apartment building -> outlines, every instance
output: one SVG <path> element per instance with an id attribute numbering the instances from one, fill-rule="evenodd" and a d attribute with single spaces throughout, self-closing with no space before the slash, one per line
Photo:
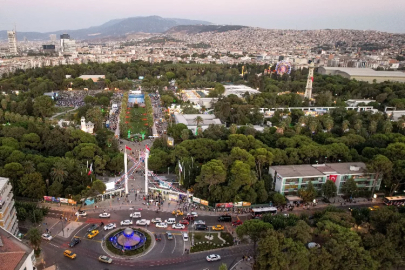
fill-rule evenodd
<path id="1" fill-rule="evenodd" d="M 346 181 L 352 177 L 356 182 L 359 189 L 371 191 L 374 179 L 374 173 L 366 173 L 366 164 L 359 162 L 348 162 L 346 163 L 338 163 L 318 164 L 271 166 L 269 169 L 269 173 L 273 178 L 275 182 L 275 191 L 285 195 L 296 195 L 299 189 L 305 188 L 310 181 L 319 191 L 326 181 L 330 180 L 334 182 L 337 188 L 337 194 L 342 195 L 342 187 Z M 376 190 L 379 190 L 381 183 L 382 177 L 377 181 Z"/>
<path id="2" fill-rule="evenodd" d="M 1 227 L 15 235 L 19 232 L 18 226 L 18 222 L 16 212 L 16 210 L 14 206 L 14 202 L 12 188 L 11 184 L 8 178 L 0 177 L 0 227 Z"/>
<path id="3" fill-rule="evenodd" d="M 0 227 L 0 270 L 31 270 L 36 269 L 35 267 L 36 259 L 34 254 L 34 250 L 8 231 Z"/>

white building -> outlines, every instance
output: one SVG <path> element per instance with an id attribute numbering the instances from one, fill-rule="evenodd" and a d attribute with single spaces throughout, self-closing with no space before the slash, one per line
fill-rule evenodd
<path id="1" fill-rule="evenodd" d="M 174 116 L 176 125 L 177 124 L 181 123 L 185 125 L 186 125 L 188 129 L 192 130 L 193 134 L 197 134 L 197 124 L 195 120 L 197 117 L 201 117 L 203 121 L 199 124 L 199 126 L 203 131 L 208 128 L 210 124 L 219 125 L 223 125 L 219 119 L 214 117 L 216 116 L 215 115 L 207 114 L 185 114 L 175 113 Z"/>
<path id="2" fill-rule="evenodd" d="M 23 242 L 8 231 L 0 227 L 0 269 L 15 270 L 33 270 L 36 261 L 33 249 L 23 243 Z"/>
<path id="3" fill-rule="evenodd" d="M 17 42 L 16 33 L 13 29 L 13 31 L 7 31 L 8 41 L 9 53 L 12 55 L 17 55 L 18 53 L 17 46 Z"/>
<path id="4" fill-rule="evenodd" d="M 60 42 L 61 52 L 64 54 L 71 54 L 76 52 L 76 47 L 75 40 L 70 39 L 70 35 L 66 34 L 62 34 L 61 36 L 60 34 Z"/>
<path id="5" fill-rule="evenodd" d="M 14 202 L 12 188 L 11 184 L 8 178 L 0 177 L 0 227 L 1 227 L 15 235 L 19 232 L 18 226 L 18 222 L 16 212 L 16 210 L 14 206 Z"/>
<path id="6" fill-rule="evenodd" d="M 85 118 L 86 117 L 82 117 L 81 120 L 81 130 L 88 133 L 93 134 L 94 126 L 94 124 L 90 121 L 86 123 Z"/>
<path id="7" fill-rule="evenodd" d="M 350 99 L 346 101 L 346 104 L 351 107 L 357 107 L 359 104 L 364 103 L 366 105 L 367 105 L 372 102 L 376 102 L 376 100 L 364 99 Z"/>

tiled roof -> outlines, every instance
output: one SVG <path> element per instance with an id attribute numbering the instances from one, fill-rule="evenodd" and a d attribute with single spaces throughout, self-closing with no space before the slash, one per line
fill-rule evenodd
<path id="1" fill-rule="evenodd" d="M 25 262 L 27 258 L 32 251 L 32 249 L 24 244 L 18 239 L 7 231 L 0 227 L 0 270 L 5 270 L 20 269 L 21 265 Z"/>

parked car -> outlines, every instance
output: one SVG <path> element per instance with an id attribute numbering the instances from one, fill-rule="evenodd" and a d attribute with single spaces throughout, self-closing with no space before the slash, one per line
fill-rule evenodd
<path id="1" fill-rule="evenodd" d="M 111 258 L 104 255 L 100 255 L 98 259 L 100 262 L 109 263 L 109 264 L 112 263 L 112 259 Z"/>
<path id="2" fill-rule="evenodd" d="M 74 237 L 69 244 L 69 247 L 73 248 L 75 246 L 81 242 L 81 239 L 76 237 Z"/>
<path id="3" fill-rule="evenodd" d="M 172 227 L 174 229 L 184 229 L 185 227 L 185 225 L 177 223 L 178 224 L 173 224 Z"/>
<path id="4" fill-rule="evenodd" d="M 99 217 L 104 218 L 109 218 L 110 216 L 110 214 L 105 212 L 103 214 L 102 212 L 99 216 Z"/>
<path id="5" fill-rule="evenodd" d="M 132 218 L 141 218 L 141 213 L 139 212 L 133 212 L 135 213 L 131 213 L 130 216 Z"/>
<path id="6" fill-rule="evenodd" d="M 104 230 L 110 230 L 116 228 L 116 224 L 114 223 L 110 223 L 104 226 Z"/>
<path id="7" fill-rule="evenodd" d="M 220 255 L 214 254 L 210 254 L 212 255 L 208 255 L 206 258 L 206 259 L 208 262 L 217 261 L 221 259 Z"/>
<path id="8" fill-rule="evenodd" d="M 64 252 L 64 256 L 68 257 L 72 259 L 75 259 L 77 255 L 71 251 L 69 250 L 65 250 Z"/>
<path id="9" fill-rule="evenodd" d="M 168 224 L 167 226 L 167 223 L 163 222 L 159 223 L 156 223 L 156 227 L 159 228 L 167 228 Z"/>
<path id="10" fill-rule="evenodd" d="M 45 233 L 43 234 L 42 234 L 41 238 L 45 240 L 51 241 L 52 240 L 52 236 L 50 234 L 46 233 Z"/>
<path id="11" fill-rule="evenodd" d="M 125 221 L 121 221 L 120 224 L 121 226 L 125 226 L 132 225 L 133 224 L 132 220 L 123 220 Z"/>
<path id="12" fill-rule="evenodd" d="M 136 223 L 136 225 L 144 226 L 146 225 L 150 225 L 150 220 L 142 219 L 141 220 L 137 220 Z"/>

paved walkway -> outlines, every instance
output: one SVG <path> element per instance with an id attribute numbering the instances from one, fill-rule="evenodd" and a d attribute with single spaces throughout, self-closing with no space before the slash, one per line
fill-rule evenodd
<path id="1" fill-rule="evenodd" d="M 249 261 L 241 259 L 241 260 L 236 263 L 232 268 L 229 269 L 231 270 L 249 270 L 253 269 L 253 262 L 251 261 Z"/>

